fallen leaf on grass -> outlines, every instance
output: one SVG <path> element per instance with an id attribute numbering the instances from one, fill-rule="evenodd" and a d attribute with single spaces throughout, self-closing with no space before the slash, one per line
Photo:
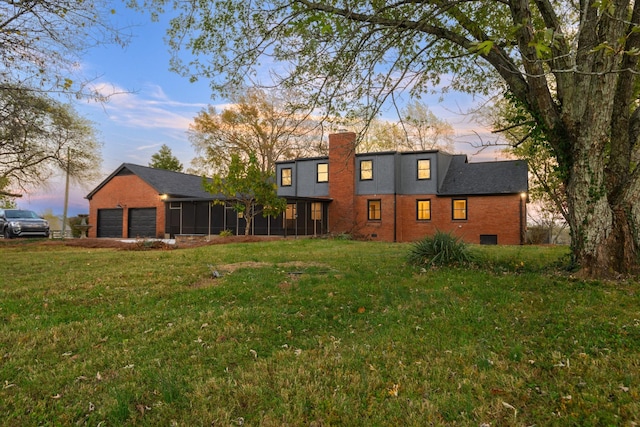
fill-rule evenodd
<path id="1" fill-rule="evenodd" d="M 397 397 L 399 392 L 399 384 L 393 384 L 391 388 L 387 391 L 390 396 Z"/>
<path id="2" fill-rule="evenodd" d="M 502 405 L 505 407 L 514 411 L 514 421 L 517 416 L 518 412 L 518 411 L 515 407 L 507 402 L 503 401 L 502 400 Z"/>
<path id="3" fill-rule="evenodd" d="M 510 409 L 516 411 L 516 408 L 507 402 L 503 401 L 502 400 L 502 405 L 505 407 Z"/>

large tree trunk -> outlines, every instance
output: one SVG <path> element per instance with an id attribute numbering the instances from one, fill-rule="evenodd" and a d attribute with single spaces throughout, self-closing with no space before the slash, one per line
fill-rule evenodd
<path id="1" fill-rule="evenodd" d="M 638 184 L 631 156 L 635 142 L 631 132 L 634 121 L 631 116 L 634 103 L 633 93 L 637 80 L 633 72 L 637 67 L 637 58 L 633 55 L 616 55 L 596 49 L 605 42 L 619 41 L 632 32 L 633 25 L 626 27 L 628 11 L 626 0 L 615 0 L 614 15 L 594 7 L 586 7 L 577 41 L 579 46 L 575 60 L 576 73 L 558 73 L 556 115 L 537 100 L 537 95 L 534 91 L 529 98 L 541 115 L 550 135 L 560 168 L 564 171 L 569 220 L 572 236 L 572 253 L 583 277 L 615 277 L 635 272 L 638 265 L 638 216 L 633 213 L 634 200 L 638 200 Z M 628 39 L 627 49 L 640 45 L 640 37 L 634 36 Z M 634 21 L 640 18 L 640 7 L 636 4 L 634 8 Z M 568 65 L 559 60 L 556 65 L 559 69 Z M 610 70 L 625 70 L 614 74 Z"/>
<path id="2" fill-rule="evenodd" d="M 573 207 L 570 211 L 572 240 L 572 252 L 575 263 L 580 267 L 579 275 L 583 277 L 602 278 L 613 278 L 637 272 L 638 246 L 636 233 L 637 223 L 632 214 L 630 207 L 619 204 L 610 205 L 605 198 L 601 200 L 578 199 L 571 197 Z"/>
<path id="3" fill-rule="evenodd" d="M 575 146 L 588 147 L 583 150 L 575 150 L 573 158 L 573 163 L 567 185 L 567 191 L 569 218 L 572 236 L 572 252 L 574 261 L 580 268 L 580 275 L 584 277 L 615 277 L 635 273 L 638 267 L 638 222 L 639 216 L 634 213 L 634 200 L 638 200 L 639 189 L 637 184 L 627 186 L 623 193 L 619 193 L 611 181 L 611 175 L 605 169 L 606 162 L 604 146 L 592 142 L 598 138 L 591 135 L 583 135 L 587 143 L 576 142 Z M 589 126 L 582 126 L 583 132 Z"/>

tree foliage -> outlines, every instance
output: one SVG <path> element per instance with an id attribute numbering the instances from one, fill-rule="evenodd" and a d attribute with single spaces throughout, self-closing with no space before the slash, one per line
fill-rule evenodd
<path id="1" fill-rule="evenodd" d="M 625 274 L 637 269 L 640 243 L 640 168 L 636 168 L 639 159 L 640 111 L 637 87 L 640 55 L 640 2 L 629 0 L 590 0 L 580 1 L 472 0 L 464 2 L 440 0 L 386 2 L 366 0 L 338 0 L 330 2 L 314 0 L 216 0 L 212 2 L 156 0 L 155 5 L 169 3 L 183 12 L 170 24 L 169 43 L 176 53 L 172 68 L 194 79 L 209 78 L 214 89 L 220 93 L 253 77 L 263 63 L 275 63 L 272 74 L 279 85 L 296 88 L 308 95 L 308 107 L 329 117 L 343 112 L 348 117 L 374 118 L 390 95 L 404 89 L 417 96 L 436 87 L 487 95 L 497 90 L 506 91 L 519 101 L 543 132 L 556 161 L 566 192 L 573 253 L 585 276 Z M 178 60 L 181 49 L 190 50 L 189 63 Z"/>
<path id="2" fill-rule="evenodd" d="M 400 117 L 402 126 L 406 135 L 405 143 L 401 147 L 407 150 L 432 150 L 437 149 L 449 152 L 453 150 L 453 126 L 445 120 L 438 118 L 424 103 L 414 100 L 408 103 L 401 111 Z"/>
<path id="3" fill-rule="evenodd" d="M 192 162 L 197 172 L 207 175 L 226 171 L 230 164 L 231 154 L 236 154 L 246 162 L 253 153 L 262 172 L 267 173 L 275 172 L 275 161 L 293 158 L 316 152 L 315 149 L 320 146 L 321 137 L 313 131 L 316 124 L 295 110 L 291 92 L 285 94 L 253 88 L 248 88 L 236 93 L 231 98 L 233 103 L 220 112 L 210 106 L 198 114 L 190 128 L 189 138 L 198 155 Z"/>
<path id="4" fill-rule="evenodd" d="M 183 172 L 183 166 L 177 157 L 174 156 L 170 148 L 165 144 L 163 144 L 158 152 L 151 156 L 151 160 L 148 165 L 153 168 L 168 170 L 178 172 Z"/>
<path id="5" fill-rule="evenodd" d="M 246 222 L 245 235 L 249 235 L 254 218 L 261 213 L 265 217 L 270 215 L 275 216 L 283 212 L 286 207 L 286 200 L 277 196 L 277 187 L 274 183 L 274 175 L 263 171 L 255 155 L 250 154 L 248 161 L 244 161 L 238 154 L 234 153 L 231 157 L 227 173 L 223 175 L 215 175 L 211 181 L 204 180 L 204 186 L 207 191 L 215 195 L 220 194 L 225 197 L 221 200 L 216 203 L 225 204 L 230 203 L 236 212 L 240 214 Z"/>
<path id="6" fill-rule="evenodd" d="M 64 171 L 77 181 L 89 181 L 96 178 L 101 160 L 99 150 L 100 146 L 91 123 L 78 115 L 70 105 L 60 103 L 47 96 L 19 89 L 0 91 L 0 195 L 18 197 L 21 191 L 40 186 L 57 171 Z"/>
<path id="7" fill-rule="evenodd" d="M 127 42 L 127 37 L 110 23 L 110 16 L 116 13 L 113 4 L 105 0 L 32 0 L 22 1 L 0 0 L 0 81 L 0 91 L 12 90 L 17 86 L 40 93 L 57 93 L 74 94 L 80 97 L 88 96 L 103 99 L 103 95 L 88 86 L 91 80 L 80 73 L 79 61 L 83 54 L 90 48 L 100 44 L 115 43 L 122 45 Z"/>
<path id="8" fill-rule="evenodd" d="M 538 204 L 539 213 L 546 218 L 562 219 L 568 223 L 569 219 L 569 213 L 567 207 L 567 196 L 562 178 L 562 173 L 548 140 L 540 127 L 518 100 L 508 95 L 498 100 L 489 108 L 484 109 L 483 116 L 508 143 L 506 153 L 521 159 L 527 159 L 529 168 L 529 198 Z"/>
<path id="9" fill-rule="evenodd" d="M 393 122 L 377 119 L 373 119 L 362 126 L 361 132 L 363 136 L 357 148 L 359 152 L 367 152 L 391 150 L 403 151 L 428 150 L 441 150 L 449 152 L 453 152 L 453 127 L 445 120 L 439 118 L 423 103 L 415 100 L 410 102 L 399 111 L 399 122 Z"/>

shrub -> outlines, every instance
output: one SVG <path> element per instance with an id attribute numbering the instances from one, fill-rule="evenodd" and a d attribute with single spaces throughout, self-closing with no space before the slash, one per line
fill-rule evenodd
<path id="1" fill-rule="evenodd" d="M 467 245 L 458 237 L 454 237 L 452 233 L 447 233 L 438 231 L 432 236 L 428 236 L 412 245 L 408 255 L 408 262 L 415 265 L 428 267 L 437 266 L 463 265 L 468 264 L 473 260 Z"/>
<path id="2" fill-rule="evenodd" d="M 234 235 L 233 231 L 229 230 L 222 230 L 219 234 L 219 236 L 224 237 L 229 237 Z"/>
<path id="3" fill-rule="evenodd" d="M 332 237 L 336 240 L 354 240 L 354 238 L 351 234 L 347 233 L 342 233 L 335 235 Z"/>

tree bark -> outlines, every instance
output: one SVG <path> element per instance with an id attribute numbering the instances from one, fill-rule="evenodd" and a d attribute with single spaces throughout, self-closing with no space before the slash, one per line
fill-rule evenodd
<path id="1" fill-rule="evenodd" d="M 625 275 L 637 273 L 638 265 L 638 237 L 637 233 L 639 222 L 638 209 L 634 209 L 634 200 L 638 200 L 640 189 L 637 183 L 635 185 L 627 184 L 626 191 L 621 194 L 612 186 L 605 168 L 605 151 L 597 144 L 590 143 L 591 149 L 576 153 L 573 159 L 573 165 L 567 186 L 569 220 L 572 233 L 572 252 L 575 262 L 580 268 L 579 275 L 583 277 L 602 278 L 615 278 Z M 582 126 L 583 131 L 590 126 Z"/>

